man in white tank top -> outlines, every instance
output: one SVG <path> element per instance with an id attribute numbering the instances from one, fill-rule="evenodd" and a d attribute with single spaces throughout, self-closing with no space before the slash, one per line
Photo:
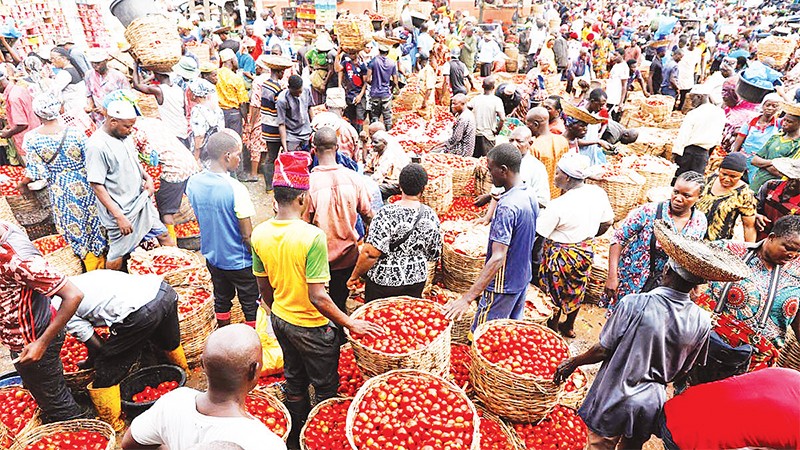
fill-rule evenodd
<path id="1" fill-rule="evenodd" d="M 165 73 L 154 73 L 154 80 L 158 84 L 150 84 L 144 83 L 136 69 L 133 76 L 133 86 L 137 91 L 147 94 L 155 96 L 161 120 L 178 139 L 189 149 L 191 149 L 189 137 L 189 124 L 187 114 L 185 91 L 179 86 L 170 80 L 169 74 Z"/>

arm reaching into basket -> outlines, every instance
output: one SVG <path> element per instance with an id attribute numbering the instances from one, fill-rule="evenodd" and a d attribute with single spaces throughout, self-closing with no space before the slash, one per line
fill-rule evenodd
<path id="1" fill-rule="evenodd" d="M 578 367 L 598 363 L 604 361 L 610 352 L 599 343 L 595 343 L 590 349 L 578 356 L 564 360 L 559 365 L 554 376 L 554 381 L 556 384 L 560 384 L 566 381 L 569 377 Z"/>
<path id="2" fill-rule="evenodd" d="M 469 290 L 458 299 L 448 302 L 445 306 L 446 313 L 445 314 L 448 319 L 460 319 L 469 308 L 470 303 L 475 299 L 481 296 L 483 292 L 494 279 L 498 272 L 504 265 L 509 246 L 498 242 L 492 242 L 492 255 L 486 263 L 475 281 Z"/>

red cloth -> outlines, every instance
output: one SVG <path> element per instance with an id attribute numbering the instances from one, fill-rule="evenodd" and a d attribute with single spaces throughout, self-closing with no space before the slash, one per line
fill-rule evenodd
<path id="1" fill-rule="evenodd" d="M 262 38 L 256 35 L 248 36 L 255 41 L 255 45 L 251 51 L 250 54 L 254 60 L 257 60 L 259 56 L 263 53 L 264 42 Z"/>
<path id="2" fill-rule="evenodd" d="M 281 186 L 304 190 L 309 190 L 309 170 L 308 168 L 312 161 L 310 153 L 302 151 L 289 152 L 281 153 L 275 161 L 275 165 L 273 181 L 273 186 Z"/>
<path id="3" fill-rule="evenodd" d="M 755 447 L 800 449 L 800 372 L 783 368 L 769 368 L 711 383 L 691 387 L 685 392 L 666 402 L 664 406 L 668 428 L 676 445 L 682 449 L 709 449 Z"/>

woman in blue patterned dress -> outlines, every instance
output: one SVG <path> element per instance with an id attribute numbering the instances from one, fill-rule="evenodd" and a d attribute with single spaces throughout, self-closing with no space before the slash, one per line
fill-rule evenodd
<path id="1" fill-rule="evenodd" d="M 653 233 L 653 225 L 657 218 L 663 219 L 675 230 L 685 236 L 701 239 L 705 236 L 707 229 L 707 221 L 705 215 L 694 207 L 700 196 L 704 185 L 704 177 L 696 172 L 687 172 L 677 178 L 670 200 L 660 203 L 648 203 L 633 210 L 616 230 L 611 240 L 608 274 L 605 290 L 611 312 L 618 299 L 630 294 L 636 294 L 645 291 L 645 286 L 658 287 L 657 277 L 647 283 L 651 275 L 659 277 L 668 258 L 654 238 Z"/>
<path id="2" fill-rule="evenodd" d="M 82 259 L 87 270 L 92 270 L 104 267 L 104 255 L 107 249 L 107 240 L 97 214 L 96 198 L 86 178 L 85 157 L 85 134 L 78 129 L 61 125 L 58 120 L 62 107 L 62 102 L 56 95 L 45 93 L 36 97 L 33 102 L 34 113 L 42 120 L 42 125 L 26 134 L 23 144 L 28 154 L 26 176 L 19 184 L 20 191 L 28 191 L 27 185 L 36 180 L 46 180 L 49 184 L 55 222 L 58 228 L 77 256 Z"/>

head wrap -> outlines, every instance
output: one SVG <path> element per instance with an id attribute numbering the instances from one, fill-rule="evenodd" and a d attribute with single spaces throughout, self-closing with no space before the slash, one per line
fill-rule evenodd
<path id="1" fill-rule="evenodd" d="M 581 180 L 585 179 L 592 175 L 591 166 L 591 161 L 587 156 L 573 153 L 562 156 L 556 166 L 571 178 Z"/>
<path id="2" fill-rule="evenodd" d="M 736 172 L 743 173 L 747 170 L 747 157 L 742 153 L 738 152 L 734 152 L 729 154 L 725 156 L 720 165 L 720 169 L 724 169 L 731 170 Z"/>
<path id="3" fill-rule="evenodd" d="M 122 100 L 126 101 L 132 104 L 138 116 L 141 116 L 141 112 L 138 108 L 138 95 L 134 92 L 128 89 L 121 89 L 110 92 L 102 99 L 102 107 L 107 110 L 108 105 L 115 101 Z"/>
<path id="4" fill-rule="evenodd" d="M 307 152 L 299 151 L 281 153 L 275 161 L 275 167 L 273 179 L 273 186 L 280 186 L 303 190 L 309 190 L 309 171 L 308 167 L 311 163 L 311 155 Z"/>
<path id="5" fill-rule="evenodd" d="M 570 126 L 577 123 L 582 122 L 582 121 L 573 117 L 567 115 L 563 115 L 565 124 L 565 126 Z"/>
<path id="6" fill-rule="evenodd" d="M 32 107 L 35 114 L 41 119 L 47 121 L 54 120 L 59 117 L 61 111 L 62 101 L 59 95 L 51 91 L 45 91 L 35 97 L 32 103 Z"/>
<path id="7" fill-rule="evenodd" d="M 763 107 L 765 103 L 769 101 L 773 101 L 779 103 L 779 104 L 783 102 L 783 98 L 777 93 L 773 92 L 768 94 L 762 99 L 761 106 Z"/>
<path id="8" fill-rule="evenodd" d="M 191 80 L 188 84 L 189 88 L 192 94 L 198 97 L 203 98 L 208 97 L 210 94 L 215 92 L 215 86 L 208 81 L 201 78 Z"/>

